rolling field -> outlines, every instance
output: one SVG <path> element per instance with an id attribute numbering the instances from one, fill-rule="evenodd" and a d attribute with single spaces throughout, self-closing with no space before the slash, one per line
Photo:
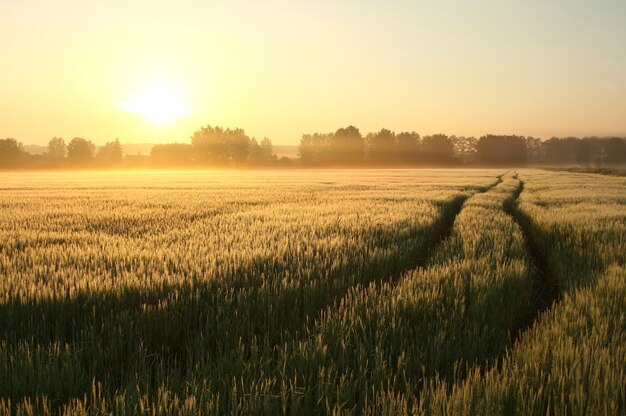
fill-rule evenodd
<path id="1" fill-rule="evenodd" d="M 626 178 L 577 173 L 530 170 L 327 170 L 211 172 L 0 173 L 0 414 L 535 414 L 624 414 L 626 410 Z"/>

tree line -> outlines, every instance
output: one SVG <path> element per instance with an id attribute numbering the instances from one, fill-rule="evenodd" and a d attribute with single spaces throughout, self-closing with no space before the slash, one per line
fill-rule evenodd
<path id="1" fill-rule="evenodd" d="M 245 167 L 268 166 L 276 163 L 276 158 L 273 152 L 271 140 L 266 137 L 259 142 L 254 138 L 250 138 L 243 129 L 238 128 L 232 129 L 225 129 L 218 126 L 213 127 L 209 125 L 201 128 L 194 133 L 189 144 L 181 143 L 158 144 L 153 147 L 150 155 L 152 164 L 159 167 L 178 166 L 183 167 L 187 166 L 208 167 Z"/>
<path id="2" fill-rule="evenodd" d="M 154 145 L 149 156 L 123 155 L 123 150 L 118 138 L 99 148 L 89 140 L 77 137 L 66 143 L 64 139 L 55 136 L 49 141 L 46 154 L 32 155 L 25 151 L 21 143 L 14 139 L 0 140 L 0 168 L 97 168 L 154 167 L 158 168 L 251 167 L 297 165 L 305 167 L 341 167 L 458 166 L 522 166 L 530 164 L 548 166 L 579 166 L 599 168 L 626 165 L 626 138 L 620 137 L 553 138 L 543 141 L 537 138 L 512 135 L 485 135 L 480 138 L 440 134 L 421 136 L 415 132 L 395 132 L 385 129 L 364 135 L 354 126 L 343 127 L 331 133 L 304 134 L 298 147 L 300 159 L 277 158 L 268 137 L 258 141 L 239 128 L 232 129 L 209 125 L 198 130 L 192 135 L 189 143 L 170 143 Z"/>
<path id="3" fill-rule="evenodd" d="M 457 165 L 498 166 L 551 165 L 572 165 L 596 167 L 626 164 L 626 138 L 620 137 L 599 138 L 595 137 L 578 138 L 574 137 L 559 138 L 555 137 L 545 141 L 537 138 L 512 135 L 485 135 L 480 138 L 440 134 L 421 136 L 415 132 L 402 132 L 398 133 L 385 129 L 363 136 L 355 126 L 349 126 L 330 133 L 303 134 L 299 147 L 300 160 L 303 166 L 447 166 Z"/>
<path id="4" fill-rule="evenodd" d="M 158 168 L 171 167 L 181 168 L 224 167 L 250 167 L 269 166 L 284 162 L 279 161 L 273 153 L 271 139 L 265 138 L 258 142 L 255 138 L 251 138 L 241 129 L 226 129 L 219 127 L 205 126 L 194 133 L 190 143 L 170 143 L 154 145 L 149 156 L 131 155 L 124 156 L 122 147 L 118 139 L 108 142 L 98 149 L 92 141 L 77 137 L 66 143 L 63 138 L 55 137 L 48 142 L 46 154 L 32 155 L 25 151 L 21 143 L 11 138 L 0 140 L 0 168 L 97 168 L 154 167 Z"/>
<path id="5" fill-rule="evenodd" d="M 94 143 L 84 138 L 76 137 L 67 143 L 61 137 L 54 137 L 48 142 L 47 151 L 44 155 L 32 155 L 25 151 L 22 144 L 16 140 L 11 138 L 0 140 L 0 168 L 18 168 L 22 167 L 33 168 L 51 167 L 52 168 L 69 167 L 84 168 L 88 167 L 105 168 L 117 167 L 121 165 L 123 158 L 122 147 L 118 139 L 108 142 L 98 149 Z"/>

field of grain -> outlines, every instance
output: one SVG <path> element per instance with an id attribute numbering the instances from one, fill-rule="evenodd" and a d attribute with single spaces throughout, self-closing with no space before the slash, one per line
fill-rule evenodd
<path id="1" fill-rule="evenodd" d="M 623 414 L 626 410 L 626 178 L 537 170 L 348 170 L 149 172 L 0 173 L 0 414 L 576 414 Z"/>

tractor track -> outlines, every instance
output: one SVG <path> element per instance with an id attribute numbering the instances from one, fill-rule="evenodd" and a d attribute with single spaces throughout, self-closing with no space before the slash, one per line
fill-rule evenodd
<path id="1" fill-rule="evenodd" d="M 538 321 L 543 313 L 552 307 L 561 297 L 561 291 L 547 256 L 545 248 L 540 242 L 539 236 L 531 217 L 522 210 L 519 205 L 519 197 L 524 189 L 524 182 L 515 174 L 519 184 L 512 198 L 505 202 L 504 211 L 511 217 L 521 230 L 526 247 L 530 256 L 532 284 L 531 291 L 531 305 L 521 319 L 516 329 L 512 334 L 512 345 L 534 324 Z"/>

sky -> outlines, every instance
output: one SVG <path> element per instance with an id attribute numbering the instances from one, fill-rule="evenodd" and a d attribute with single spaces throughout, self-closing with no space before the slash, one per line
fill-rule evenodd
<path id="1" fill-rule="evenodd" d="M 352 123 L 364 133 L 381 129 L 480 136 L 487 133 L 528 135 L 545 138 L 554 136 L 626 135 L 626 1 L 530 0 L 417 1 L 319 0 L 314 2 L 267 0 L 187 1 L 141 0 L 0 0 L 0 137 L 12 137 L 24 143 L 45 145 L 51 137 L 85 137 L 99 144 L 118 138 L 124 143 L 188 142 L 193 132 L 206 125 L 243 128 L 250 136 L 270 138 L 274 144 L 297 144 L 303 133 L 329 132 Z"/>

